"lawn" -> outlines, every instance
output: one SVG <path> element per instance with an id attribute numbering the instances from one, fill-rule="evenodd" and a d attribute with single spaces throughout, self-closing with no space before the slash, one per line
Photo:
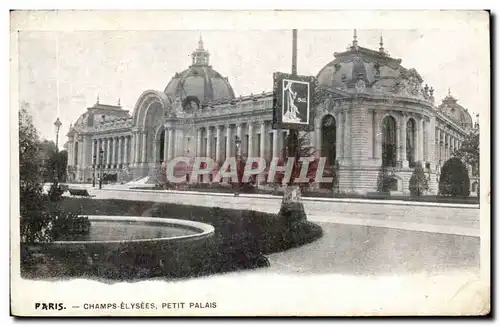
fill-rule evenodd
<path id="1" fill-rule="evenodd" d="M 178 247 L 172 250 L 186 251 L 178 254 L 192 257 L 192 261 L 189 267 L 185 266 L 181 269 L 164 267 L 161 271 L 156 266 L 152 268 L 148 257 L 154 258 L 158 248 L 150 247 L 142 249 L 140 253 L 132 257 L 126 257 L 127 261 L 143 267 L 125 271 L 116 269 L 116 265 L 123 265 L 123 261 L 116 261 L 116 253 L 101 253 L 110 261 L 90 269 L 86 266 L 65 266 L 59 259 L 59 263 L 43 270 L 26 263 L 23 276 L 33 278 L 45 277 L 86 276 L 86 273 L 114 279 L 126 279 L 142 277 L 165 276 L 175 278 L 192 277 L 266 266 L 267 262 L 263 255 L 285 250 L 311 242 L 322 236 L 322 229 L 318 225 L 308 222 L 290 223 L 274 214 L 252 211 L 215 208 L 165 203 L 160 203 L 109 199 L 103 200 L 87 198 L 65 198 L 59 204 L 64 211 L 78 211 L 84 215 L 105 215 L 146 216 L 183 219 L 197 221 L 213 225 L 215 229 L 213 245 L 204 252 L 194 253 L 188 246 Z M 80 255 L 80 253 L 58 253 L 67 257 Z"/>

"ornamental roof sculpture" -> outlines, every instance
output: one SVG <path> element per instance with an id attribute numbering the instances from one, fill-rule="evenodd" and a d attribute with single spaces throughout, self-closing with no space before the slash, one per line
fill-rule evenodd
<path id="1" fill-rule="evenodd" d="M 383 37 L 380 37 L 379 47 L 378 51 L 363 47 L 358 45 L 357 34 L 355 29 L 352 44 L 347 47 L 346 51 L 334 54 L 335 59 L 322 68 L 316 76 L 320 85 L 345 91 L 355 93 L 365 93 L 377 95 L 393 95 L 401 97 L 412 98 L 427 101 L 432 103 L 434 101 L 433 88 L 426 85 L 422 86 L 423 79 L 415 69 L 408 69 L 400 65 L 403 60 L 392 58 L 384 47 Z"/>

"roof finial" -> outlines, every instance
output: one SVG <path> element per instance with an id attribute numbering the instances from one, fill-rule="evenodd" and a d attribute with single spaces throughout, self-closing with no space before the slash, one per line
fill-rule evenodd
<path id="1" fill-rule="evenodd" d="M 379 43 L 380 45 L 379 52 L 384 53 L 385 51 L 383 45 L 383 37 L 381 34 L 380 39 L 380 43 Z"/>
<path id="2" fill-rule="evenodd" d="M 451 89 L 449 86 L 448 91 L 448 96 L 451 96 Z"/>
<path id="3" fill-rule="evenodd" d="M 203 50 L 204 48 L 204 46 L 202 36 L 200 32 L 199 42 L 198 43 L 198 48 L 199 50 Z"/>
<path id="4" fill-rule="evenodd" d="M 120 106 L 121 106 L 120 100 L 120 96 L 118 99 L 117 105 Z"/>
<path id="5" fill-rule="evenodd" d="M 99 104 L 99 94 L 97 94 L 97 99 L 96 104 Z"/>
<path id="6" fill-rule="evenodd" d="M 354 46 L 352 47 L 356 47 L 358 43 L 357 40 L 357 31 L 358 30 L 354 29 L 353 41 L 352 45 Z"/>

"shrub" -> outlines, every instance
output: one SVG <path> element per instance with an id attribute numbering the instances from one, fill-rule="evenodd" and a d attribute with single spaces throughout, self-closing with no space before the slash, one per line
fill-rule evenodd
<path id="1" fill-rule="evenodd" d="M 60 201 L 64 192 L 64 189 L 59 185 L 57 181 L 55 181 L 51 186 L 48 192 L 49 200 L 55 202 Z"/>
<path id="2" fill-rule="evenodd" d="M 90 224 L 87 216 L 80 216 L 76 213 L 62 211 L 59 206 L 53 203 L 47 203 L 45 207 L 36 211 L 32 211 L 25 215 L 21 216 L 20 222 L 21 232 L 21 241 L 27 243 L 42 243 L 68 239 L 72 239 L 76 236 L 81 236 L 87 234 L 89 230 Z"/>
<path id="3" fill-rule="evenodd" d="M 377 178 L 377 192 L 389 192 L 389 179 L 386 166 L 382 165 L 379 170 L 379 172 Z"/>
<path id="4" fill-rule="evenodd" d="M 424 192 L 429 190 L 428 182 L 423 169 L 422 166 L 421 162 L 416 162 L 414 170 L 409 182 L 409 189 L 411 196 L 419 196 L 423 194 Z"/>
<path id="5" fill-rule="evenodd" d="M 443 165 L 439 182 L 439 194 L 446 196 L 451 196 L 455 197 L 459 196 L 464 197 L 468 197 L 470 193 L 470 181 L 467 168 L 460 159 L 456 158 L 451 158 Z"/>

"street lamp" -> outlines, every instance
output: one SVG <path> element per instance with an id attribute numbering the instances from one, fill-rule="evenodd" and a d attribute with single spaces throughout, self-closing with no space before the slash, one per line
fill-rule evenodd
<path id="1" fill-rule="evenodd" d="M 62 124 L 58 117 L 54 123 L 56 135 L 56 147 L 55 151 L 56 155 L 56 160 L 54 170 L 54 183 L 58 184 L 57 183 L 58 179 L 58 156 L 58 137 L 60 129 L 60 128 Z"/>
<path id="2" fill-rule="evenodd" d="M 100 169 L 99 184 L 99 189 L 102 189 L 103 170 L 103 164 L 104 150 L 101 148 L 100 147 L 99 154 Z"/>
<path id="3" fill-rule="evenodd" d="M 238 172 L 239 172 L 241 156 L 241 151 L 240 153 L 241 147 L 241 140 L 237 134 L 235 137 L 236 153 L 237 157 L 236 158 L 236 168 L 237 180 L 236 191 L 234 195 L 235 196 L 239 196 L 240 186 L 240 182 Z"/>
<path id="4" fill-rule="evenodd" d="M 92 187 L 95 187 L 95 177 L 96 161 L 96 156 L 94 153 L 93 158 L 93 163 L 92 168 L 93 166 L 92 181 Z"/>

